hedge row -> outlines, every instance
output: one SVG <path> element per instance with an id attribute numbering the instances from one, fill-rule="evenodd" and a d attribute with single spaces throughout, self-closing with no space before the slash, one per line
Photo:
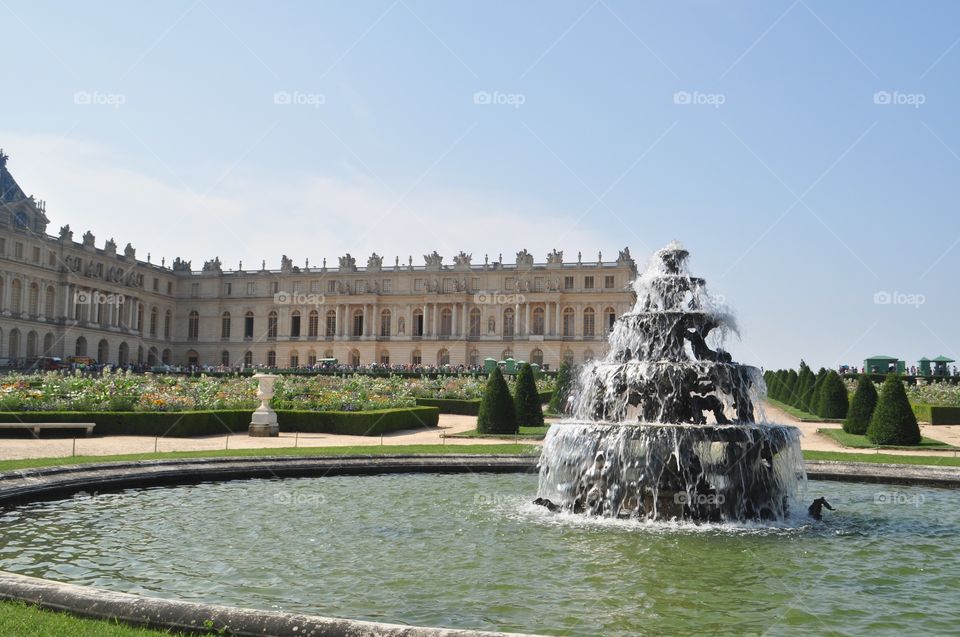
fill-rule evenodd
<path id="1" fill-rule="evenodd" d="M 942 406 L 923 404 L 911 405 L 914 413 L 919 421 L 927 422 L 933 425 L 953 425 L 960 424 L 960 407 Z"/>
<path id="2" fill-rule="evenodd" d="M 439 409 L 439 413 L 476 416 L 479 412 L 481 401 L 480 399 L 467 400 L 461 399 L 421 398 L 417 398 L 415 403 L 419 406 L 435 407 Z"/>
<path id="3" fill-rule="evenodd" d="M 129 435 L 185 437 L 247 432 L 251 418 L 251 410 L 219 410 L 214 411 L 164 412 L 0 412 L 0 422 L 92 422 L 96 424 L 95 435 Z M 278 410 L 278 421 L 282 431 L 293 431 L 359 435 L 378 435 L 390 431 L 438 426 L 439 409 L 432 407 L 413 407 L 359 412 L 335 412 Z"/>

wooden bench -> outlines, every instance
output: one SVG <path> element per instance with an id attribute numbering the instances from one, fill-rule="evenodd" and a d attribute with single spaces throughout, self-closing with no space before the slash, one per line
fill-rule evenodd
<path id="1" fill-rule="evenodd" d="M 85 436 L 91 436 L 96 423 L 70 422 L 32 423 L 23 423 L 17 422 L 15 423 L 0 423 L 0 429 L 27 429 L 31 430 L 34 436 L 39 437 L 41 429 L 85 429 Z"/>

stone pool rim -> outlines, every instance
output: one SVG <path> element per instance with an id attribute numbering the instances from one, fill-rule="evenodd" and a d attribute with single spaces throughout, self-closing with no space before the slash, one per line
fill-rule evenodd
<path id="1" fill-rule="evenodd" d="M 395 455 L 297 456 L 254 456 L 106 462 L 25 469 L 0 473 L 0 510 L 37 501 L 67 498 L 80 493 L 101 493 L 133 488 L 183 485 L 225 480 L 395 474 L 400 473 L 535 473 L 539 457 L 534 455 L 399 454 Z M 490 637 L 509 633 L 412 626 L 217 605 L 133 595 L 0 571 L 0 600 L 25 602 L 49 610 L 64 611 L 76 616 L 106 620 L 118 620 L 128 624 L 209 634 L 225 627 L 234 635 L 305 635 L 317 637 L 357 637 L 361 635 L 380 635 L 384 637 Z M 937 487 L 960 488 L 960 467 L 826 461 L 806 461 L 806 468 L 810 479 Z"/>

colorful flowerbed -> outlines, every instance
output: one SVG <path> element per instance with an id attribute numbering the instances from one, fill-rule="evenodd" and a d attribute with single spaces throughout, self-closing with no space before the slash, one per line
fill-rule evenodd
<path id="1" fill-rule="evenodd" d="M 203 376 L 198 378 L 170 375 L 136 375 L 120 371 L 97 377 L 52 373 L 29 375 L 7 375 L 0 378 L 0 411 L 172 411 L 254 409 L 257 405 L 256 393 L 257 381 L 250 378 L 216 378 Z M 482 396 L 485 379 L 466 376 L 416 379 L 355 375 L 344 378 L 331 376 L 282 376 L 277 383 L 273 406 L 278 409 L 299 409 L 325 411 L 357 411 L 414 406 L 416 398 L 478 399 Z M 537 381 L 538 391 L 553 390 L 553 380 L 544 378 Z"/>

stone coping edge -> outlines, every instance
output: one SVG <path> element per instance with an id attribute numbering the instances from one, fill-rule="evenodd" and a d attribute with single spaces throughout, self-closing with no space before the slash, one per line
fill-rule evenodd
<path id="1" fill-rule="evenodd" d="M 81 617 L 122 622 L 133 625 L 203 634 L 223 634 L 241 637 L 375 637 L 523 637 L 515 633 L 489 632 L 468 630 L 418 627 L 272 611 L 257 610 L 141 596 L 58 582 L 0 571 L 0 600 L 21 601 L 49 610 L 67 612 Z"/>

